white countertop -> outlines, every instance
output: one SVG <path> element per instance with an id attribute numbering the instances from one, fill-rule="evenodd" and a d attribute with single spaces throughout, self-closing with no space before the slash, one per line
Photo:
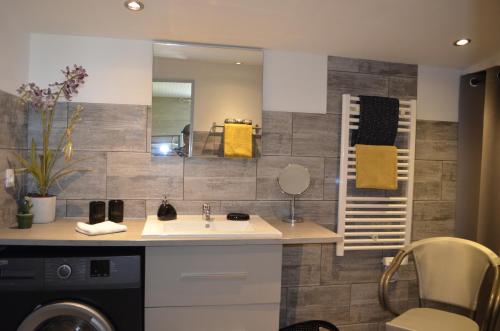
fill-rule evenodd
<path id="1" fill-rule="evenodd" d="M 185 238 L 181 237 L 143 238 L 141 236 L 145 220 L 125 220 L 122 224 L 128 225 L 128 231 L 119 233 L 95 236 L 88 236 L 75 231 L 76 222 L 87 220 L 79 218 L 69 218 L 61 219 L 49 224 L 34 224 L 31 229 L 24 229 L 6 228 L 0 229 L 0 245 L 75 246 L 170 246 L 189 245 L 193 246 L 208 245 L 236 245 L 259 244 L 295 244 L 318 243 L 332 243 L 341 241 L 342 237 L 322 226 L 310 221 L 293 225 L 279 221 L 267 221 L 282 233 L 282 239 L 265 239 L 211 238 Z"/>

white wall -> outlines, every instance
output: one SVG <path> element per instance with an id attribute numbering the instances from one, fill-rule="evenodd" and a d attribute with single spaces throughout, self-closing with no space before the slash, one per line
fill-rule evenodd
<path id="1" fill-rule="evenodd" d="M 199 61 L 191 61 L 154 57 L 154 78 L 158 80 L 194 80 L 194 131 L 208 131 L 211 127 L 213 122 L 223 123 L 225 118 L 235 118 L 250 119 L 261 127 L 262 103 L 262 67 L 254 65 L 240 65 Z"/>
<path id="2" fill-rule="evenodd" d="M 0 90 L 17 95 L 16 90 L 20 85 L 28 80 L 29 50 L 29 34 L 23 30 L 23 22 L 18 17 L 14 18 L 11 12 L 7 9 L 1 9 L 0 14 Z"/>
<path id="3" fill-rule="evenodd" d="M 454 69 L 439 67 L 435 67 L 420 65 L 418 69 L 418 89 L 417 112 L 417 119 L 426 120 L 449 121 L 458 122 L 458 111 L 459 91 L 460 77 L 462 71 Z"/>
<path id="4" fill-rule="evenodd" d="M 263 109 L 267 111 L 280 111 L 314 113 L 326 113 L 327 103 L 327 75 L 328 57 L 323 55 L 278 51 L 274 50 L 264 50 L 263 100 Z"/>
<path id="5" fill-rule="evenodd" d="M 128 104 L 150 105 L 152 98 L 152 41 L 127 40 L 95 37 L 84 37 L 38 34 L 32 34 L 30 42 L 29 79 L 43 87 L 52 82 L 62 80 L 62 76 L 59 70 L 67 65 L 79 64 L 85 67 L 89 75 L 84 86 L 73 100 L 81 102 Z"/>

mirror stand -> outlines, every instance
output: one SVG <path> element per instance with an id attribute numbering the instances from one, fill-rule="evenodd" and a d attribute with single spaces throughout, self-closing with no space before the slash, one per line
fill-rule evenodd
<path id="1" fill-rule="evenodd" d="M 300 217 L 296 217 L 295 214 L 295 201 L 297 194 L 289 194 L 293 197 L 292 198 L 290 209 L 290 215 L 289 217 L 282 220 L 284 222 L 289 223 L 293 225 L 296 223 L 302 223 L 303 221 L 304 220 Z"/>

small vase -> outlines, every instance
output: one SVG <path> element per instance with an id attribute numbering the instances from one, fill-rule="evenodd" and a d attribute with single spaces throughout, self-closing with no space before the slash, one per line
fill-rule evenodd
<path id="1" fill-rule="evenodd" d="M 55 220 L 56 212 L 56 196 L 51 196 L 47 197 L 30 197 L 33 205 L 32 209 L 32 213 L 34 216 L 33 223 L 38 224 L 50 223 Z"/>
<path id="2" fill-rule="evenodd" d="M 28 229 L 32 227 L 33 219 L 34 215 L 32 214 L 17 214 L 16 216 L 19 230 L 20 229 Z"/>

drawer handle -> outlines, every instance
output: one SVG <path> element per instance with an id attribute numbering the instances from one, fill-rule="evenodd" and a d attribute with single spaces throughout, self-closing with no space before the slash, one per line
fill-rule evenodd
<path id="1" fill-rule="evenodd" d="M 242 280 L 247 278 L 249 272 L 222 272 L 220 273 L 181 273 L 181 280 Z"/>

